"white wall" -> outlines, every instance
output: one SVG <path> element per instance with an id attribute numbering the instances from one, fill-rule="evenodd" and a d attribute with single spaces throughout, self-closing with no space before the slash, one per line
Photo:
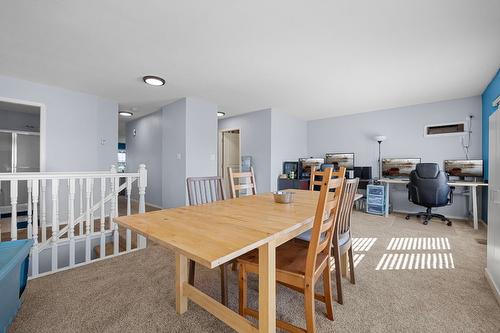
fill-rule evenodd
<path id="1" fill-rule="evenodd" d="M 218 126 L 217 119 L 217 106 L 214 104 L 195 97 L 187 97 L 186 102 L 187 117 L 186 124 L 186 155 L 187 159 L 186 164 L 186 177 L 217 176 L 217 130 Z"/>
<path id="2" fill-rule="evenodd" d="M 163 120 L 163 152 L 162 156 L 163 164 L 163 207 L 166 208 L 184 206 L 186 202 L 185 188 L 186 170 L 186 99 L 183 98 L 162 108 Z"/>
<path id="3" fill-rule="evenodd" d="M 111 165 L 116 163 L 117 157 L 118 117 L 118 104 L 113 101 L 96 96 L 73 91 L 57 87 L 49 86 L 3 76 L 0 76 L 0 98 L 8 98 L 40 103 L 46 105 L 46 134 L 45 149 L 46 171 L 86 171 L 109 170 Z M 104 144 L 100 143 L 104 140 Z"/>
<path id="4" fill-rule="evenodd" d="M 163 138 L 162 123 L 162 114 L 161 110 L 138 119 L 132 120 L 126 123 L 127 163 L 127 172 L 137 172 L 140 164 L 145 164 L 148 171 L 148 178 L 149 180 L 146 193 L 146 202 L 153 205 L 162 206 L 162 147 Z M 132 135 L 135 128 L 136 136 Z M 137 192 L 134 185 L 134 192 Z"/>
<path id="5" fill-rule="evenodd" d="M 165 106 L 159 111 L 127 123 L 127 170 L 135 171 L 141 163 L 145 163 L 148 169 L 148 188 L 146 192 L 146 202 L 166 208 L 182 206 L 186 205 L 186 178 L 193 176 L 212 176 L 217 174 L 216 156 L 217 142 L 217 109 L 216 105 L 195 97 L 186 97 Z M 132 135 L 134 127 L 136 131 L 136 137 Z"/>
<path id="6" fill-rule="evenodd" d="M 247 155 L 252 156 L 258 192 L 267 192 L 271 190 L 271 109 L 267 109 L 227 118 L 219 119 L 218 126 L 219 130 L 240 129 L 240 141 L 241 149 L 240 154 L 243 156 Z"/>
<path id="7" fill-rule="evenodd" d="M 322 119 L 308 122 L 308 155 L 319 157 L 328 152 L 355 152 L 355 166 L 372 166 L 374 178 L 378 173 L 377 163 L 378 153 L 378 143 L 372 138 L 376 135 L 384 135 L 388 138 L 382 145 L 382 158 L 422 157 L 422 162 L 435 162 L 442 165 L 444 159 L 465 159 L 459 136 L 452 136 L 428 138 L 424 137 L 424 125 L 464 121 L 468 115 L 473 115 L 472 138 L 469 156 L 473 159 L 481 159 L 481 102 L 480 97 L 467 98 L 372 112 L 346 116 Z M 406 188 L 395 188 L 392 198 L 395 210 L 414 211 L 420 209 L 407 202 Z M 466 215 L 465 197 L 456 196 L 456 201 L 453 205 L 440 210 L 452 216 L 461 217 Z M 456 189 L 458 193 L 463 189 Z"/>
<path id="8" fill-rule="evenodd" d="M 277 178 L 282 172 L 283 167 L 282 166 L 284 161 L 296 161 L 302 157 L 307 157 L 307 122 L 303 120 L 287 114 L 281 111 L 273 109 L 271 113 L 271 165 L 270 178 L 271 190 L 274 191 L 277 189 Z"/>

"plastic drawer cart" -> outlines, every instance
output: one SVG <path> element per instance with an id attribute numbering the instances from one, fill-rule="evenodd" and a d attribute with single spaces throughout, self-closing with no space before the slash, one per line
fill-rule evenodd
<path id="1" fill-rule="evenodd" d="M 366 212 L 372 214 L 381 215 L 385 215 L 386 195 L 386 187 L 383 185 L 373 185 L 369 184 L 371 185 L 367 185 L 367 197 Z"/>
<path id="2" fill-rule="evenodd" d="M 21 296 L 26 286 L 28 273 L 29 259 L 29 255 L 33 242 L 32 240 L 16 240 L 18 241 L 0 242 L 0 332 L 6 333 L 9 326 L 13 320 L 17 312 L 21 305 Z"/>

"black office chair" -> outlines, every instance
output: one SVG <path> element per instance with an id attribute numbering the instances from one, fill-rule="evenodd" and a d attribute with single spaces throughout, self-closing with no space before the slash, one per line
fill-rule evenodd
<path id="1" fill-rule="evenodd" d="M 416 216 L 417 218 L 424 217 L 423 225 L 427 225 L 433 217 L 438 218 L 447 223 L 448 227 L 452 225 L 451 221 L 443 215 L 432 213 L 432 208 L 445 206 L 451 204 L 453 201 L 453 187 L 448 186 L 448 176 L 444 171 L 440 171 L 438 163 L 420 163 L 416 165 L 416 169 L 410 173 L 410 182 L 407 186 L 408 190 L 408 199 L 413 203 L 427 208 L 426 212 L 422 212 L 414 214 L 408 214 L 406 217 L 407 221 L 412 216 Z"/>

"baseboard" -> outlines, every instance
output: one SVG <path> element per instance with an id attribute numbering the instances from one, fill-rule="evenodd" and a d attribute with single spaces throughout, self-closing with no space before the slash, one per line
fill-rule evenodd
<path id="1" fill-rule="evenodd" d="M 500 306 L 500 290 L 493 280 L 487 268 L 485 268 L 485 276 L 491 288 L 498 303 Z"/>
<path id="2" fill-rule="evenodd" d="M 145 205 L 160 209 L 164 209 L 163 207 L 147 202 L 146 201 Z M 138 202 L 140 201 L 137 199 L 131 199 L 131 201 Z"/>

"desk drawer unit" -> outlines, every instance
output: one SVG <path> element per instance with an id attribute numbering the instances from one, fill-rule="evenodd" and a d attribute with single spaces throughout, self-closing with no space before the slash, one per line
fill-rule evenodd
<path id="1" fill-rule="evenodd" d="M 386 188 L 382 185 L 367 185 L 367 201 L 366 212 L 372 214 L 380 215 L 384 215 L 385 209 L 385 194 Z"/>

